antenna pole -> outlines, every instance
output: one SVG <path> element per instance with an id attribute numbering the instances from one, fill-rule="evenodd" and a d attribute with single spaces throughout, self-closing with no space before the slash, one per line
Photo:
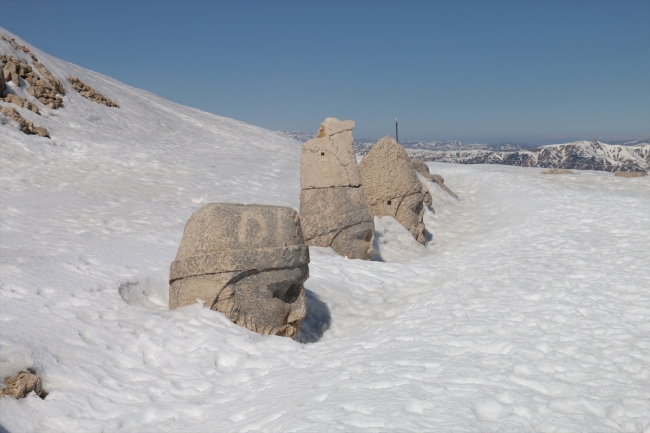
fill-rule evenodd
<path id="1" fill-rule="evenodd" d="M 398 132 L 398 120 L 396 117 L 396 139 L 397 143 L 399 143 Z"/>

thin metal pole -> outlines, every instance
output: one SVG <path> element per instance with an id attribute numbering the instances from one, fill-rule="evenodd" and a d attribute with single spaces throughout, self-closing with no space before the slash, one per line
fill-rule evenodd
<path id="1" fill-rule="evenodd" d="M 399 143 L 398 132 L 398 120 L 396 117 L 396 139 L 397 143 Z"/>

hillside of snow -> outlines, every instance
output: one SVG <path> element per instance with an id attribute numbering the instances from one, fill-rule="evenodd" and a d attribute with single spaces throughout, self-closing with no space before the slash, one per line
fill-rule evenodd
<path id="1" fill-rule="evenodd" d="M 305 284 L 309 310 L 297 341 L 277 336 L 264 337 L 237 326 L 220 314 L 198 305 L 167 311 L 167 275 L 189 215 L 207 202 L 261 203 L 299 207 L 299 145 L 277 133 L 179 105 L 52 57 L 0 28 L 0 32 L 28 46 L 66 88 L 65 107 L 54 110 L 41 106 L 42 117 L 21 108 L 19 113 L 49 130 L 51 139 L 23 134 L 12 121 L 0 125 L 0 377 L 31 367 L 41 376 L 48 397 L 0 398 L 0 426 L 9 432 L 173 432 L 432 431 L 649 432 L 650 424 L 650 178 L 620 179 L 607 172 L 581 171 L 579 175 L 543 176 L 538 168 L 429 163 L 432 172 L 441 174 L 461 199 L 454 199 L 430 182 L 435 208 L 424 215 L 430 241 L 423 247 L 391 218 L 376 219 L 375 261 L 348 260 L 327 249 L 311 248 L 310 277 Z M 72 74 L 120 105 L 113 109 L 82 98 L 65 79 Z M 0 55 L 13 49 L 0 39 Z"/>

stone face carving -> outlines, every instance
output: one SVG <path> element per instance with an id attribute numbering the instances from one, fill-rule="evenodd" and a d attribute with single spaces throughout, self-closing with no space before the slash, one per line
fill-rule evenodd
<path id="1" fill-rule="evenodd" d="M 264 335 L 272 334 L 294 338 L 299 330 L 300 323 L 306 314 L 306 303 L 303 284 L 308 277 L 309 251 L 304 241 L 297 213 L 291 208 L 275 206 L 212 203 L 206 205 L 191 216 L 186 225 L 176 258 L 170 268 L 170 292 L 169 305 L 171 309 L 193 304 L 199 299 L 205 301 L 205 306 L 223 313 L 234 323 Z"/>
<path id="2" fill-rule="evenodd" d="M 374 219 L 366 200 L 353 147 L 352 130 L 354 126 L 354 121 L 343 121 L 333 118 L 327 118 L 321 125 L 316 138 L 308 141 L 302 146 L 300 211 L 302 228 L 307 245 L 327 247 L 332 247 L 336 252 L 349 258 L 367 260 L 371 257 L 374 232 Z"/>
<path id="3" fill-rule="evenodd" d="M 80 80 L 76 77 L 69 77 L 68 80 L 76 91 L 80 93 L 81 96 L 94 102 L 105 105 L 109 107 L 119 107 L 116 103 L 97 92 L 92 88 L 85 83 Z"/>
<path id="4" fill-rule="evenodd" d="M 424 214 L 422 184 L 411 164 L 406 150 L 393 139 L 387 136 L 377 142 L 362 160 L 359 166 L 362 181 L 370 208 L 374 215 L 379 217 L 388 215 L 394 218 L 408 230 L 418 242 L 425 244 L 423 217 Z"/>
<path id="5" fill-rule="evenodd" d="M 458 196 L 444 184 L 444 180 L 441 175 L 437 174 L 431 174 L 427 165 L 424 161 L 414 158 L 410 158 L 411 165 L 419 174 L 428 179 L 438 184 L 439 187 L 445 191 L 454 198 L 458 198 Z M 432 205 L 427 205 L 430 207 Z"/>
<path id="6" fill-rule="evenodd" d="M 4 380 L 6 387 L 0 391 L 0 396 L 10 396 L 14 398 L 23 398 L 33 391 L 43 399 L 44 395 L 42 388 L 42 381 L 40 377 L 34 374 L 27 372 L 21 372 L 14 376 L 5 378 Z"/>

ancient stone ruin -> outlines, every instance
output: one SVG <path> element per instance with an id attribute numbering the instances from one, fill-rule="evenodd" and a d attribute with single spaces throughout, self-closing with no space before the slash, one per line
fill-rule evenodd
<path id="1" fill-rule="evenodd" d="M 445 191 L 454 198 L 458 198 L 458 196 L 444 184 L 444 180 L 441 175 L 437 174 L 431 174 L 427 165 L 424 161 L 414 158 L 410 159 L 412 167 L 416 170 L 417 174 L 418 173 L 424 177 L 438 184 L 439 187 Z M 430 207 L 432 205 L 427 205 Z"/>
<path id="2" fill-rule="evenodd" d="M 316 138 L 308 141 L 302 146 L 301 171 L 300 217 L 306 244 L 313 246 L 332 247 L 336 252 L 349 258 L 368 260 L 372 253 L 374 230 L 373 216 L 366 200 L 353 147 L 352 130 L 354 126 L 354 121 L 343 121 L 333 118 L 327 118 L 321 125 Z"/>
<path id="3" fill-rule="evenodd" d="M 415 171 L 412 167 L 406 150 L 393 139 L 387 136 L 377 142 L 359 164 L 361 179 L 371 210 L 375 216 L 391 216 L 411 232 L 415 239 L 422 244 L 426 243 L 423 220 L 424 211 L 422 185 Z"/>
<path id="4" fill-rule="evenodd" d="M 17 122 L 21 131 L 27 134 L 33 135 L 37 135 L 43 137 L 50 137 L 48 131 L 43 127 L 34 126 L 33 122 L 29 120 L 24 119 L 14 108 L 8 107 L 0 107 L 0 113 L 12 120 Z"/>
<path id="5" fill-rule="evenodd" d="M 72 86 L 79 94 L 85 98 L 97 103 L 105 105 L 109 107 L 119 107 L 118 105 L 108 98 L 97 92 L 92 88 L 88 85 L 80 80 L 76 77 L 69 77 L 68 80 Z"/>
<path id="6" fill-rule="evenodd" d="M 45 394 L 42 388 L 42 381 L 40 377 L 27 371 L 19 372 L 16 376 L 6 377 L 4 380 L 6 388 L 0 390 L 0 396 L 10 396 L 17 399 L 26 397 L 30 393 L 34 391 L 39 397 L 44 398 Z"/>
<path id="7" fill-rule="evenodd" d="M 223 313 L 235 323 L 263 335 L 273 334 L 282 336 L 295 337 L 299 331 L 300 323 L 306 314 L 306 302 L 303 284 L 308 277 L 309 253 L 302 234 L 298 214 L 292 208 L 275 206 L 210 203 L 206 205 L 191 216 L 186 225 L 176 258 L 170 268 L 169 308 L 173 309 L 203 301 L 206 307 Z"/>

